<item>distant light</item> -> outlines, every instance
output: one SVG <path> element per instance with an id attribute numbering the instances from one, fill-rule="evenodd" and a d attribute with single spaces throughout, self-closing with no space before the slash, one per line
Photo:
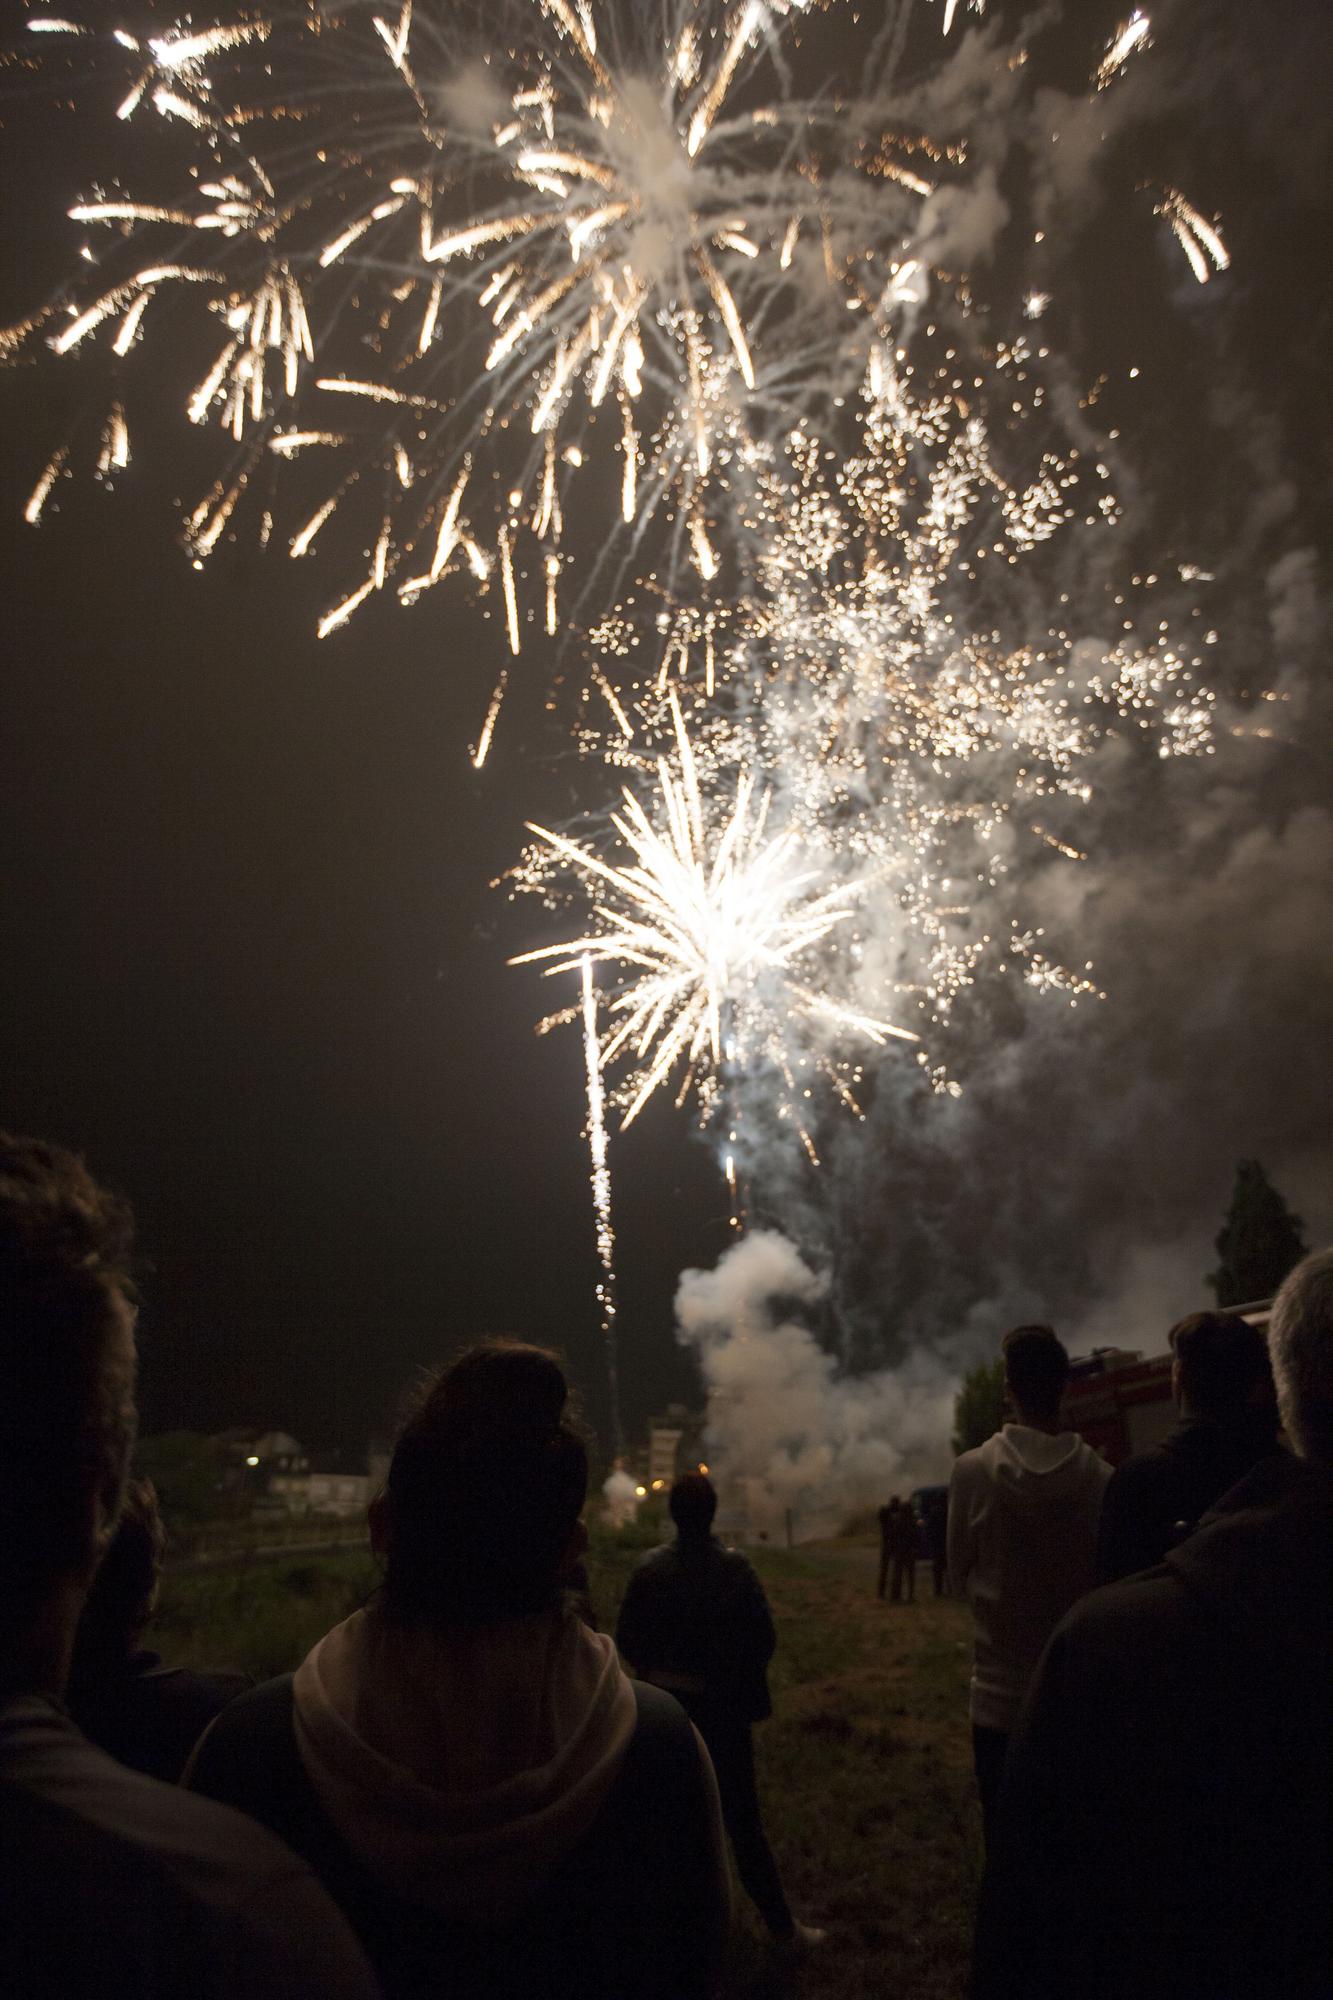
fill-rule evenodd
<path id="1" fill-rule="evenodd" d="M 255 1455 L 251 1455 L 246 1458 L 246 1465 L 252 1467 L 257 1467 L 260 1462 L 259 1457 Z"/>
<path id="2" fill-rule="evenodd" d="M 637 1497 L 642 1498 L 647 1497 L 647 1490 L 645 1486 L 637 1484 L 635 1490 Z"/>
<path id="3" fill-rule="evenodd" d="M 652 1490 L 655 1492 L 662 1490 L 665 1484 L 664 1480 L 659 1478 L 652 1481 Z"/>
<path id="4" fill-rule="evenodd" d="M 698 1471 L 702 1474 L 708 1474 L 709 1468 L 707 1464 L 701 1462 L 698 1466 Z"/>

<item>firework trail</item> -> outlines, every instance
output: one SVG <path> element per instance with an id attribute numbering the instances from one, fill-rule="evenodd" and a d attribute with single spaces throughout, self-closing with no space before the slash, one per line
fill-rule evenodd
<path id="1" fill-rule="evenodd" d="M 611 1210 L 611 1192 L 601 1055 L 597 1021 L 597 996 L 592 956 L 585 954 L 581 963 L 581 993 L 587 1102 L 587 1133 L 591 1165 L 591 1187 L 600 1275 L 596 1290 L 606 1355 L 611 1408 L 610 1421 L 613 1454 L 620 1455 L 624 1445 L 619 1393 L 618 1343 L 618 1292 L 615 1262 L 615 1242 Z"/>

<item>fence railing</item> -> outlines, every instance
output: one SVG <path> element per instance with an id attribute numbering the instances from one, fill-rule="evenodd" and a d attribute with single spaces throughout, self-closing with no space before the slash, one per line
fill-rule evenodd
<path id="1" fill-rule="evenodd" d="M 210 1523 L 190 1536 L 173 1537 L 174 1546 L 167 1557 L 173 1569 L 194 1569 L 252 1559 L 369 1549 L 366 1521 L 326 1518 Z"/>

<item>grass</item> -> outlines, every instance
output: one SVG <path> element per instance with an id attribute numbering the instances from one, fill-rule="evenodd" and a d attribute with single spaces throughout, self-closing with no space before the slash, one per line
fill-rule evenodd
<path id="1" fill-rule="evenodd" d="M 884 1606 L 873 1597 L 877 1546 L 870 1537 L 754 1554 L 780 1630 L 772 1677 L 775 1715 L 755 1733 L 766 1821 L 794 1910 L 828 1929 L 828 1943 L 795 1966 L 776 1963 L 742 1897 L 726 1973 L 725 2000 L 883 2000 L 958 2000 L 965 1990 L 972 1911 L 980 1869 L 980 1835 L 971 1777 L 967 1708 L 970 1625 L 962 1605 L 929 1597 L 929 1569 L 922 1565 L 927 1594 L 914 1605 Z M 151 1640 L 170 1661 L 266 1676 L 294 1666 L 317 1637 L 364 1600 L 376 1581 L 369 1554 L 341 1552 L 169 1574 Z M 595 1601 L 604 1627 L 612 1625 L 628 1573 L 650 1540 L 641 1530 L 629 1542 L 598 1535 L 588 1557 Z"/>
<path id="2" fill-rule="evenodd" d="M 766 1821 L 794 1911 L 829 1930 L 829 1942 L 794 1975 L 790 1989 L 813 2000 L 878 2000 L 889 1991 L 916 2000 L 957 2000 L 965 1989 L 973 1908 L 981 1861 L 979 1821 L 974 1801 L 967 1714 L 970 1626 L 963 1606 L 926 1596 L 913 1605 L 883 1606 L 872 1595 L 878 1547 L 867 1540 L 756 1558 L 778 1622 L 780 1644 L 772 1675 L 775 1717 L 756 1734 Z M 729 1994 L 781 1992 L 747 1912 L 734 1947 Z"/>
<path id="3" fill-rule="evenodd" d="M 212 1568 L 167 1570 L 157 1614 L 146 1640 L 170 1663 L 205 1670 L 237 1670 L 259 1681 L 294 1668 L 318 1638 L 363 1603 L 376 1584 L 377 1573 L 369 1551 L 343 1551 L 290 1558 L 265 1558 Z"/>

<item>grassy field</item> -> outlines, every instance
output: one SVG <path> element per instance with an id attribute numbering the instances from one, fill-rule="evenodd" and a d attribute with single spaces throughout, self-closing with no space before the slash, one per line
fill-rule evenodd
<path id="1" fill-rule="evenodd" d="M 742 1900 L 727 1972 L 726 2000 L 759 2000 L 788 1993 L 806 2000 L 959 2000 L 965 1986 L 972 1908 L 980 1867 L 979 1823 L 972 1790 L 965 1700 L 971 1634 L 963 1607 L 928 1595 L 911 1606 L 883 1606 L 873 1596 L 876 1549 L 868 1537 L 755 1554 L 778 1624 L 780 1645 L 772 1676 L 775 1716 L 757 1731 L 757 1752 L 768 1827 L 796 1914 L 828 1928 L 829 1942 L 795 1967 L 774 1961 Z M 342 1553 L 169 1574 L 152 1640 L 168 1659 L 197 1666 L 232 1667 L 260 1677 L 292 1667 L 315 1638 L 364 1599 L 376 1580 L 370 1556 Z M 627 1573 L 643 1547 L 599 1538 L 589 1554 L 595 1600 L 603 1625 L 612 1625 Z"/>

